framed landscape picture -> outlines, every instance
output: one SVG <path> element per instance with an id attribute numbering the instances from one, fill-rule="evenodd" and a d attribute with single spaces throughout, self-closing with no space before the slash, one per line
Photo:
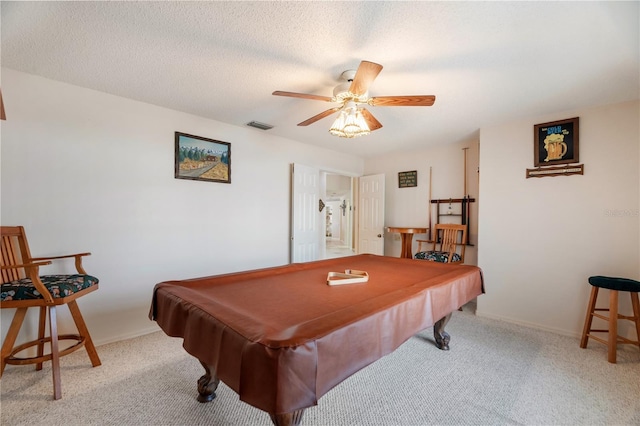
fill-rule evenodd
<path id="1" fill-rule="evenodd" d="M 231 183 L 231 144 L 229 143 L 183 133 L 179 132 L 175 132 L 175 178 L 225 183 Z"/>
<path id="2" fill-rule="evenodd" d="M 579 117 L 534 125 L 534 166 L 538 167 L 559 164 L 566 164 L 579 162 Z"/>

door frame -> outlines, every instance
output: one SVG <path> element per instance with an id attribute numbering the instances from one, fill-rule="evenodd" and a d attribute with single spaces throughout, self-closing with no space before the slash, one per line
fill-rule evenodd
<path id="1" fill-rule="evenodd" d="M 352 216 L 352 227 L 351 231 L 352 235 L 352 247 L 357 254 L 358 222 L 357 217 L 357 201 L 356 194 L 353 189 L 358 187 L 358 178 L 363 175 L 356 173 L 343 171 L 323 166 L 313 166 L 293 161 L 290 165 L 292 169 L 294 164 L 299 164 L 303 166 L 315 168 L 319 170 L 321 176 L 320 183 L 320 188 L 319 199 L 326 199 L 326 180 L 321 177 L 327 174 L 335 174 L 351 178 L 352 189 L 351 190 L 351 203 L 353 207 L 351 212 Z M 293 257 L 293 235 L 295 212 L 295 207 L 293 199 L 293 179 L 290 182 L 290 199 L 291 205 L 290 210 L 289 261 L 291 264 Z M 326 252 L 326 239 L 323 232 L 322 237 L 322 243 L 319 248 L 318 253 L 319 258 L 324 257 Z M 321 217 L 319 217 L 319 228 L 324 229 L 325 225 Z M 291 178 L 294 175 L 290 173 Z"/>
<path id="2" fill-rule="evenodd" d="M 347 231 L 350 235 L 348 236 L 349 246 L 355 253 L 356 243 L 353 237 L 354 233 L 356 216 L 355 211 L 356 198 L 354 192 L 354 185 L 357 185 L 357 179 L 360 177 L 354 174 L 325 170 L 327 169 L 320 169 L 321 181 L 320 185 L 321 189 L 321 194 L 320 198 L 328 204 L 329 195 L 327 194 L 326 181 L 326 175 L 337 175 L 348 178 L 351 180 L 348 200 L 349 208 L 348 214 L 350 219 L 347 221 L 349 228 Z M 321 253 L 321 257 L 326 256 L 326 239 L 324 244 L 322 244 Z M 327 223 L 323 223 L 323 228 Z"/>

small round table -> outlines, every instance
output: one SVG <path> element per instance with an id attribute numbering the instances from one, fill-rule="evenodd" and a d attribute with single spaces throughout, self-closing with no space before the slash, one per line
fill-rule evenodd
<path id="1" fill-rule="evenodd" d="M 402 241 L 402 249 L 400 257 L 403 258 L 412 258 L 412 244 L 413 234 L 425 234 L 428 230 L 428 228 L 416 228 L 394 227 L 387 227 L 387 231 L 390 232 L 400 233 Z"/>

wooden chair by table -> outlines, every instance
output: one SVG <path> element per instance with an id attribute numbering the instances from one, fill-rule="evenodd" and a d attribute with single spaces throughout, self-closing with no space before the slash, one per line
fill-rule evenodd
<path id="1" fill-rule="evenodd" d="M 588 343 L 589 338 L 608 346 L 608 361 L 611 363 L 616 363 L 618 344 L 631 344 L 640 347 L 640 303 L 638 293 L 640 293 L 640 282 L 631 279 L 601 276 L 592 276 L 587 280 L 592 286 L 591 294 L 580 345 L 581 348 L 586 348 Z M 637 340 L 634 341 L 618 335 L 618 319 L 629 320 L 635 324 Z M 631 298 L 633 312 L 633 316 L 621 315 L 618 310 L 618 296 L 619 292 L 628 292 Z M 610 290 L 608 308 L 596 308 L 596 304 L 598 293 L 600 288 L 604 288 Z M 592 328 L 592 321 L 594 317 L 607 321 L 607 329 Z M 606 340 L 596 336 L 592 333 L 607 333 L 607 338 Z M 600 311 L 608 312 L 608 316 L 596 313 Z"/>
<path id="2" fill-rule="evenodd" d="M 464 258 L 467 239 L 466 232 L 466 225 L 454 224 L 436 224 L 434 228 L 433 241 L 417 240 L 418 244 L 418 250 L 414 257 L 415 259 L 419 259 L 447 263 L 464 263 Z"/>
<path id="3" fill-rule="evenodd" d="M 82 266 L 82 257 L 91 253 L 84 253 L 44 258 L 35 258 L 31 256 L 23 226 L 1 226 L 0 231 L 2 237 L 0 266 L 2 282 L 0 296 L 0 308 L 15 308 L 16 311 L 1 350 L 0 378 L 7 364 L 23 365 L 28 364 L 36 364 L 36 370 L 41 370 L 43 361 L 52 361 L 52 368 L 54 396 L 56 400 L 61 398 L 60 358 L 81 348 L 85 347 L 93 367 L 100 366 L 101 362 L 79 309 L 76 299 L 98 289 L 98 279 L 87 274 Z M 38 339 L 13 347 L 29 307 L 39 307 L 39 316 Z M 39 275 L 39 267 L 51 264 L 54 259 L 75 258 L 75 264 L 78 274 L 68 275 Z M 78 334 L 70 334 L 58 335 L 56 315 L 56 306 L 67 304 L 78 330 Z M 37 345 L 37 357 L 18 357 L 16 354 Z M 76 340 L 75 344 L 60 351 L 59 340 Z M 45 337 L 45 331 L 48 311 L 49 317 L 49 337 Z M 45 354 L 44 347 L 47 342 L 50 347 L 50 353 Z"/>

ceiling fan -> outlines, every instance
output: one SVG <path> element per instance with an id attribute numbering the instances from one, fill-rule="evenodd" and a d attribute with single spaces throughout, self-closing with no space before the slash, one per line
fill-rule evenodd
<path id="1" fill-rule="evenodd" d="M 357 71 L 351 70 L 344 71 L 340 76 L 345 82 L 337 86 L 333 92 L 333 97 L 282 91 L 273 91 L 273 95 L 340 103 L 341 105 L 322 112 L 298 124 L 298 126 L 307 126 L 338 111 L 339 115 L 330 129 L 331 133 L 337 136 L 350 138 L 367 134 L 372 131 L 382 128 L 382 124 L 362 105 L 379 106 L 432 106 L 435 101 L 435 96 L 431 95 L 369 97 L 368 90 L 370 86 L 382 69 L 382 65 L 367 61 L 361 61 Z"/>

